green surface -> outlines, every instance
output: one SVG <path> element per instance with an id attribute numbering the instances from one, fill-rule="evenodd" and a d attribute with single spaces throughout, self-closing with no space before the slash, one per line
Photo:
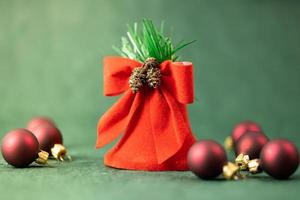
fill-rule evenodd
<path id="1" fill-rule="evenodd" d="M 169 172 L 151 173 L 109 169 L 102 166 L 102 157 L 105 150 L 94 150 L 96 135 L 95 127 L 99 117 L 118 97 L 112 98 L 102 97 L 102 70 L 101 61 L 104 56 L 114 54 L 111 45 L 120 45 L 120 38 L 126 29 L 125 24 L 147 17 L 153 19 L 156 24 L 165 19 L 167 28 L 172 26 L 175 39 L 198 40 L 180 53 L 184 60 L 192 61 L 195 66 L 195 86 L 196 102 L 189 107 L 191 123 L 194 133 L 200 138 L 212 138 L 220 142 L 227 136 L 235 123 L 245 119 L 251 119 L 260 122 L 269 138 L 284 137 L 291 139 L 300 147 L 300 80 L 299 76 L 300 68 L 300 3 L 293 1 L 204 1 L 189 0 L 181 1 L 143 0 L 129 1 L 122 0 L 114 1 L 65 1 L 61 0 L 37 1 L 24 1 L 0 0 L 0 137 L 15 127 L 23 127 L 32 116 L 45 115 L 52 117 L 63 132 L 65 143 L 74 159 L 71 163 L 58 164 L 51 161 L 51 167 L 39 168 L 15 169 L 6 165 L 4 161 L 0 159 L 0 199 L 6 200 L 15 199 L 129 199 L 228 199 L 296 199 L 300 194 L 300 169 L 290 180 L 277 181 L 263 175 L 243 181 L 233 182 L 219 180 L 211 181 L 200 181 L 189 172 Z"/>

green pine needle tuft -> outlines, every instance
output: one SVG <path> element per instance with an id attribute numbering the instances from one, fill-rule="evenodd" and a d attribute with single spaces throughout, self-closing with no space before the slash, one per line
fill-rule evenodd
<path id="1" fill-rule="evenodd" d="M 131 58 L 129 59 L 134 59 L 139 61 L 144 62 L 147 58 L 152 57 L 156 58 L 160 63 L 166 60 L 176 61 L 178 58 L 175 53 L 195 41 L 188 42 L 186 43 L 182 41 L 177 44 L 178 45 L 173 45 L 170 38 L 163 35 L 164 24 L 162 23 L 159 31 L 154 25 L 152 21 L 148 19 L 144 19 L 142 22 L 142 28 L 140 31 L 138 28 L 138 24 L 136 23 L 132 26 L 128 25 L 128 29 L 127 36 L 122 38 L 122 48 L 113 47 L 121 56 Z"/>

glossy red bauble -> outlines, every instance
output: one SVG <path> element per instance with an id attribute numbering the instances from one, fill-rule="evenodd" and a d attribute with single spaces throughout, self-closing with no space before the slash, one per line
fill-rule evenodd
<path id="1" fill-rule="evenodd" d="M 44 117 L 40 116 L 42 117 L 37 117 L 33 118 L 28 122 L 27 127 L 26 129 L 30 131 L 32 131 L 39 126 L 44 125 L 50 125 L 55 127 L 56 126 L 54 122 L 50 118 L 46 117 Z"/>
<path id="2" fill-rule="evenodd" d="M 276 139 L 278 140 L 273 140 L 267 143 L 262 150 L 260 156 L 261 166 L 264 171 L 271 176 L 278 179 L 285 179 L 292 175 L 297 169 L 299 164 L 299 153 L 296 147 L 291 141 L 284 139 Z"/>
<path id="3" fill-rule="evenodd" d="M 14 166 L 17 167 L 26 167 L 34 161 L 38 156 L 39 148 L 39 144 L 37 138 L 29 131 L 25 129 L 16 129 L 7 133 L 4 137 L 2 141 L 1 149 L 3 157 L 9 164 Z"/>
<path id="4" fill-rule="evenodd" d="M 263 133 L 253 132 L 248 132 L 248 133 L 243 135 L 237 142 L 235 149 L 236 156 L 240 154 L 248 155 L 251 158 L 249 159 L 254 159 L 259 158 L 261 150 L 266 143 L 268 142 L 268 138 Z"/>
<path id="5" fill-rule="evenodd" d="M 262 132 L 262 130 L 260 126 L 256 123 L 251 121 L 243 121 L 236 125 L 233 130 L 231 135 L 233 142 L 234 146 L 236 143 L 240 138 L 240 137 L 249 132 Z"/>
<path id="6" fill-rule="evenodd" d="M 46 125 L 41 125 L 34 128 L 32 132 L 36 137 L 40 145 L 40 149 L 48 152 L 49 153 L 51 152 L 51 148 L 56 144 L 62 144 L 63 142 L 62 134 L 61 133 L 59 129 L 51 125 L 45 124 Z"/>
<path id="7" fill-rule="evenodd" d="M 227 157 L 224 149 L 221 145 L 216 142 L 212 140 L 202 140 L 202 141 L 195 143 L 189 150 L 187 159 L 189 168 L 194 174 L 203 179 L 210 179 L 216 177 L 222 173 L 222 169 L 223 167 L 227 162 Z"/>

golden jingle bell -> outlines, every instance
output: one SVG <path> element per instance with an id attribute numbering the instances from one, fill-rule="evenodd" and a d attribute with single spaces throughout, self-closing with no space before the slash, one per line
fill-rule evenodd
<path id="1" fill-rule="evenodd" d="M 234 146 L 233 140 L 231 136 L 230 136 L 226 137 L 226 138 L 224 142 L 224 146 L 226 150 L 232 150 Z"/>
<path id="2" fill-rule="evenodd" d="M 236 165 L 238 165 L 242 171 L 246 171 L 246 170 L 253 174 L 259 173 L 263 171 L 262 170 L 260 166 L 260 161 L 261 160 L 257 159 L 250 160 L 248 155 L 240 154 L 236 157 L 235 161 Z"/>
<path id="3" fill-rule="evenodd" d="M 61 144 L 55 144 L 53 148 L 51 148 L 51 153 L 54 158 L 60 161 L 72 161 L 71 156 L 67 155 L 67 149 Z"/>
<path id="4" fill-rule="evenodd" d="M 41 150 L 38 154 L 38 158 L 34 161 L 38 164 L 44 165 L 47 164 L 48 159 L 49 157 L 49 153 L 45 151 Z"/>
<path id="5" fill-rule="evenodd" d="M 260 160 L 258 159 L 252 159 L 254 160 L 250 160 L 248 164 L 248 168 L 250 173 L 254 174 L 262 172 L 262 168 L 260 166 Z"/>
<path id="6" fill-rule="evenodd" d="M 247 170 L 248 168 L 248 164 L 250 160 L 249 156 L 248 155 L 240 154 L 236 157 L 235 162 L 238 167 L 239 165 L 240 170 Z"/>
<path id="7" fill-rule="evenodd" d="M 225 179 L 230 180 L 237 180 L 243 178 L 239 171 L 239 166 L 231 162 L 228 162 L 227 164 L 223 166 L 223 175 Z"/>

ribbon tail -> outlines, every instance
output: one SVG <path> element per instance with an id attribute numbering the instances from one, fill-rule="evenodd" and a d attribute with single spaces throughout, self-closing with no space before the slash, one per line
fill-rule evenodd
<path id="1" fill-rule="evenodd" d="M 150 100 L 150 114 L 152 130 L 154 138 L 155 145 L 157 158 L 158 163 L 161 164 L 178 152 L 182 147 L 186 137 L 188 134 L 192 134 L 190 128 L 185 119 L 184 113 L 182 111 L 184 110 L 179 106 L 185 106 L 177 101 L 175 99 L 167 90 L 162 87 L 160 88 L 162 89 L 154 91 L 153 96 Z"/>
<path id="2" fill-rule="evenodd" d="M 135 97 L 135 96 L 129 89 L 107 112 L 103 114 L 103 115 L 99 120 L 97 128 L 98 135 L 96 144 L 96 148 L 100 148 L 111 142 L 117 138 L 125 128 L 128 122 L 127 118 L 131 109 L 132 103 Z"/>
<path id="3" fill-rule="evenodd" d="M 143 94 L 142 94 L 139 92 L 135 94 L 134 98 L 131 103 L 131 106 L 125 121 L 124 125 L 124 133 L 122 137 L 118 143 L 116 144 L 116 148 L 114 149 L 121 149 L 121 148 L 126 141 L 127 141 L 129 137 L 132 137 L 132 133 L 134 132 L 137 127 L 138 122 L 139 124 L 141 108 L 144 104 L 144 99 Z M 136 149 L 134 149 L 134 151 L 139 151 Z"/>

